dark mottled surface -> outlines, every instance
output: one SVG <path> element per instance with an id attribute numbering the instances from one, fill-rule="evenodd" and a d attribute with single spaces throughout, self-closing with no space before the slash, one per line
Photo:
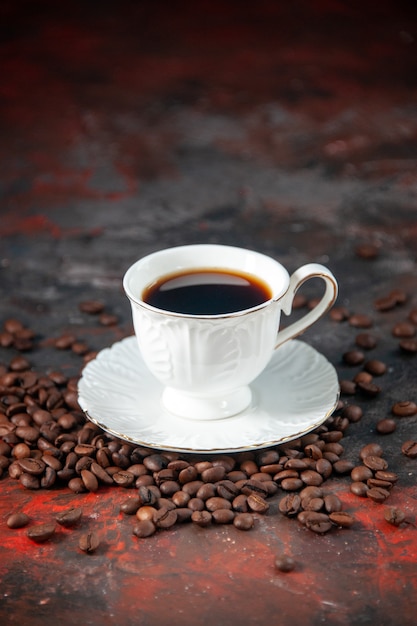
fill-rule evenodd
<path id="1" fill-rule="evenodd" d="M 152 250 L 181 243 L 208 242 L 228 243 L 258 249 L 282 261 L 291 271 L 306 261 L 321 261 L 332 269 L 340 283 L 339 304 L 356 313 L 371 313 L 380 342 L 373 355 L 386 361 L 390 368 L 380 381 L 383 391 L 377 400 L 356 399 L 366 409 L 362 421 L 351 426 L 344 440 L 346 457 L 356 461 L 360 446 L 375 438 L 382 443 L 391 468 L 401 477 L 388 502 L 404 509 L 412 523 L 395 529 L 383 521 L 383 506 L 350 495 L 347 479 L 334 480 L 331 485 L 357 519 L 355 528 L 318 537 L 277 513 L 277 498 L 252 532 L 241 533 L 227 526 L 204 530 L 183 526 L 142 541 L 131 536 L 131 524 L 118 513 L 125 492 L 112 488 L 74 498 L 84 505 L 87 526 L 99 531 L 103 544 L 94 556 L 79 553 L 76 533 L 65 531 L 43 546 L 30 545 L 24 533 L 5 528 L 7 514 L 21 507 L 41 522 L 74 499 L 67 491 L 28 492 L 6 478 L 0 480 L 0 614 L 2 625 L 155 625 L 180 622 L 187 626 L 293 624 L 412 626 L 417 611 L 416 462 L 401 455 L 401 443 L 416 436 L 416 417 L 401 420 L 394 435 L 375 435 L 375 424 L 398 399 L 417 400 L 417 356 L 402 356 L 390 328 L 417 306 L 417 11 L 414 3 L 381 1 L 377 3 L 331 1 L 281 3 L 264 0 L 255 3 L 210 1 L 32 2 L 6 0 L 0 9 L 0 322 L 15 316 L 36 331 L 37 347 L 28 357 L 36 369 L 62 368 L 69 376 L 79 373 L 81 357 L 53 350 L 46 339 L 69 329 L 96 351 L 131 333 L 130 308 L 120 286 L 123 273 L 133 261 Z M 341 378 L 352 377 L 352 369 L 342 364 L 341 353 L 353 347 L 357 329 L 325 319 L 306 333 L 304 339 L 322 351 L 338 369 Z M 79 301 L 100 298 L 119 319 L 118 328 L 105 328 L 78 310 Z M 374 311 L 373 300 L 397 287 L 408 293 L 407 303 L 386 314 Z M 283 575 L 274 570 L 274 555 L 285 548 L 298 561 L 296 571 Z M 355 253 L 358 243 L 377 243 L 380 254 L 370 261 Z M 7 364 L 16 351 L 0 349 L 0 361 Z"/>

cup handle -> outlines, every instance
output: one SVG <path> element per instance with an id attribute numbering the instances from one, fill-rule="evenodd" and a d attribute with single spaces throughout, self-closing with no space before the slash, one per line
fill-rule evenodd
<path id="1" fill-rule="evenodd" d="M 291 276 L 289 287 L 285 295 L 281 305 L 282 311 L 287 315 L 291 314 L 294 296 L 303 283 L 312 278 L 320 278 L 325 281 L 326 287 L 324 295 L 316 306 L 299 320 L 293 323 L 289 326 L 278 332 L 275 348 L 277 348 L 288 340 L 297 336 L 302 333 L 328 311 L 334 303 L 337 297 L 338 291 L 338 286 L 335 278 L 331 272 L 323 265 L 315 263 L 311 263 L 303 266 L 296 270 Z"/>

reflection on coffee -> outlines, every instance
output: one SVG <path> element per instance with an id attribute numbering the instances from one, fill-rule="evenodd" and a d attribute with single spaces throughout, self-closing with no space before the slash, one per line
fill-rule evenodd
<path id="1" fill-rule="evenodd" d="M 182 271 L 163 276 L 146 287 L 142 295 L 143 302 L 160 309 L 176 313 L 196 315 L 218 315 L 231 313 L 248 309 L 255 307 L 271 299 L 272 295 L 270 287 L 259 278 L 243 272 L 233 272 L 226 269 L 201 268 L 190 271 Z"/>

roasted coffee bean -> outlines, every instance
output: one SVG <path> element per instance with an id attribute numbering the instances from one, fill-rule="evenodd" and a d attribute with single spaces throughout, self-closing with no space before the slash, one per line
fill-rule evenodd
<path id="1" fill-rule="evenodd" d="M 372 470 L 372 471 L 385 470 L 387 469 L 388 465 L 387 461 L 381 457 L 380 456 L 368 455 L 363 460 L 364 465 Z"/>
<path id="2" fill-rule="evenodd" d="M 258 467 L 256 463 L 252 460 L 246 460 L 241 463 L 240 468 L 243 472 L 244 471 L 247 476 L 251 476 L 253 474 L 258 472 Z"/>
<path id="3" fill-rule="evenodd" d="M 305 485 L 310 486 L 320 486 L 323 482 L 323 476 L 319 473 L 315 471 L 311 470 L 305 470 L 300 473 L 300 478 Z"/>
<path id="4" fill-rule="evenodd" d="M 247 502 L 248 506 L 251 511 L 264 514 L 269 510 L 269 505 L 267 501 L 260 495 L 256 493 L 252 493 L 248 495 Z"/>
<path id="5" fill-rule="evenodd" d="M 234 511 L 230 509 L 216 509 L 216 510 L 212 512 L 212 521 L 218 524 L 228 524 L 233 522 L 235 515 Z"/>
<path id="6" fill-rule="evenodd" d="M 317 486 L 308 486 L 304 488 L 300 491 L 299 495 L 303 503 L 308 500 L 312 498 L 319 498 L 323 497 L 323 490 L 321 487 Z"/>
<path id="7" fill-rule="evenodd" d="M 98 489 L 98 481 L 95 475 L 90 471 L 86 469 L 85 469 L 81 471 L 81 479 L 87 491 L 92 492 L 96 492 Z"/>
<path id="8" fill-rule="evenodd" d="M 201 479 L 206 483 L 214 483 L 220 481 L 224 479 L 226 475 L 226 471 L 225 467 L 221 465 L 216 466 L 212 467 L 205 470 L 201 473 Z"/>
<path id="9" fill-rule="evenodd" d="M 28 529 L 26 533 L 29 539 L 37 543 L 42 543 L 50 539 L 54 534 L 56 529 L 56 525 L 53 521 L 48 523 L 38 524 L 33 526 Z"/>
<path id="10" fill-rule="evenodd" d="M 343 360 L 346 364 L 350 365 L 355 366 L 359 365 L 363 363 L 365 359 L 365 356 L 363 352 L 359 350 L 352 350 L 345 352 L 343 355 Z"/>
<path id="11" fill-rule="evenodd" d="M 329 514 L 333 513 L 340 512 L 342 508 L 342 503 L 338 496 L 334 494 L 329 494 L 324 497 L 324 507 L 327 513 Z"/>
<path id="12" fill-rule="evenodd" d="M 210 498 L 205 502 L 205 507 L 206 507 L 208 511 L 212 512 L 216 510 L 221 508 L 230 509 L 232 508 L 232 505 L 230 501 L 224 498 L 218 497 L 219 496 L 215 496 Z"/>
<path id="13" fill-rule="evenodd" d="M 60 512 L 56 516 L 56 521 L 62 526 L 67 527 L 71 527 L 77 524 L 80 520 L 82 516 L 82 509 L 79 507 L 72 507 L 68 509 Z"/>
<path id="14" fill-rule="evenodd" d="M 350 528 L 355 522 L 355 518 L 347 512 L 341 511 L 335 511 L 329 513 L 329 518 L 332 523 L 339 527 L 344 528 Z"/>
<path id="15" fill-rule="evenodd" d="M 40 480 L 38 476 L 24 472 L 22 472 L 19 477 L 19 480 L 22 485 L 23 486 L 27 489 L 34 490 L 36 490 L 40 488 Z M 10 473 L 10 467 L 9 469 L 9 475 Z"/>
<path id="16" fill-rule="evenodd" d="M 365 328 L 369 328 L 373 326 L 373 322 L 371 318 L 367 315 L 365 314 L 355 314 L 350 316 L 348 320 L 349 324 L 353 327 L 367 329 Z"/>
<path id="17" fill-rule="evenodd" d="M 370 360 L 365 362 L 364 367 L 365 370 L 371 374 L 375 376 L 380 376 L 384 374 L 387 370 L 387 367 L 385 363 L 377 359 L 372 359 Z"/>
<path id="18" fill-rule="evenodd" d="M 275 567 L 278 571 L 285 573 L 291 572 L 296 568 L 296 564 L 294 559 L 288 555 L 284 553 L 285 554 L 280 554 L 276 556 L 274 561 Z"/>
<path id="19" fill-rule="evenodd" d="M 40 482 L 40 487 L 45 489 L 49 489 L 55 485 L 57 475 L 56 471 L 52 468 L 48 466 L 47 466 L 44 473 L 41 477 Z"/>
<path id="20" fill-rule="evenodd" d="M 372 382 L 373 378 L 373 377 L 369 372 L 365 371 L 361 371 L 355 375 L 354 379 L 353 379 L 355 383 L 368 383 Z"/>
<path id="21" fill-rule="evenodd" d="M 212 520 L 212 515 L 209 511 L 205 510 L 200 510 L 202 511 L 193 511 L 191 517 L 191 521 L 198 526 L 202 527 L 206 527 L 211 524 Z"/>
<path id="22" fill-rule="evenodd" d="M 411 338 L 415 336 L 416 332 L 416 327 L 412 323 L 405 321 L 397 323 L 393 326 L 392 331 L 392 336 L 399 338 Z"/>
<path id="23" fill-rule="evenodd" d="M 185 507 L 178 507 L 177 509 L 176 507 L 177 519 L 177 523 L 180 523 L 191 522 L 192 512 L 189 508 Z"/>
<path id="24" fill-rule="evenodd" d="M 297 515 L 301 509 L 301 498 L 299 494 L 291 493 L 285 496 L 280 500 L 279 505 L 279 509 L 281 513 L 289 517 L 292 517 Z"/>
<path id="25" fill-rule="evenodd" d="M 112 478 L 115 484 L 125 488 L 128 488 L 132 486 L 135 480 L 135 478 L 133 474 L 126 470 L 122 470 L 112 474 Z"/>
<path id="26" fill-rule="evenodd" d="M 188 501 L 187 507 L 191 509 L 193 511 L 203 511 L 205 507 L 205 502 L 201 498 L 193 497 Z"/>
<path id="27" fill-rule="evenodd" d="M 348 405 L 344 408 L 342 412 L 342 416 L 348 419 L 350 423 L 355 423 L 359 421 L 362 417 L 363 415 L 363 411 L 361 407 L 357 405 L 351 404 L 353 405 Z"/>
<path id="28" fill-rule="evenodd" d="M 233 524 L 237 529 L 246 531 L 252 529 L 254 525 L 254 517 L 249 513 L 242 512 L 236 514 L 233 520 Z"/>
<path id="29" fill-rule="evenodd" d="M 28 525 L 30 521 L 30 517 L 26 514 L 22 512 L 18 512 L 10 515 L 7 519 L 6 525 L 11 529 L 15 529 L 22 528 Z"/>
<path id="30" fill-rule="evenodd" d="M 101 313 L 104 309 L 104 305 L 101 301 L 95 300 L 87 300 L 79 303 L 78 307 L 80 311 L 86 313 L 94 315 Z"/>
<path id="31" fill-rule="evenodd" d="M 169 509 L 165 508 L 158 509 L 155 513 L 153 519 L 154 524 L 159 528 L 167 529 L 175 525 L 177 518 L 177 514 L 175 509 Z"/>
<path id="32" fill-rule="evenodd" d="M 95 552 L 98 548 L 100 544 L 100 540 L 98 535 L 95 531 L 91 531 L 83 534 L 80 536 L 78 544 L 81 550 L 87 553 L 91 553 Z"/>
<path id="33" fill-rule="evenodd" d="M 311 511 L 306 511 L 305 520 L 305 526 L 314 532 L 319 534 L 323 534 L 329 531 L 332 526 L 332 522 L 327 514 Z"/>
<path id="34" fill-rule="evenodd" d="M 312 498 L 307 501 L 303 500 L 303 506 L 304 510 L 313 511 L 319 512 L 323 508 L 324 504 L 324 500 L 321 498 Z"/>
<path id="35" fill-rule="evenodd" d="M 369 383 L 365 382 L 361 382 L 357 383 L 357 385 L 358 389 L 365 395 L 370 397 L 374 397 L 378 395 L 381 391 L 380 387 L 374 383 L 370 382 Z"/>
<path id="36" fill-rule="evenodd" d="M 31 448 L 25 443 L 19 443 L 14 446 L 11 452 L 12 456 L 17 460 L 30 457 L 31 453 Z"/>
<path id="37" fill-rule="evenodd" d="M 377 344 L 377 339 L 372 334 L 368 333 L 358 333 L 355 338 L 355 342 L 357 346 L 363 349 L 370 350 L 375 348 Z"/>
<path id="38" fill-rule="evenodd" d="M 139 507 L 135 514 L 137 519 L 141 521 L 146 520 L 153 520 L 155 514 L 157 510 L 155 507 L 147 505 Z"/>
<path id="39" fill-rule="evenodd" d="M 244 513 L 248 512 L 247 497 L 247 496 L 243 494 L 239 494 L 232 502 L 232 509 L 237 512 Z"/>
<path id="40" fill-rule="evenodd" d="M 378 487 L 372 487 L 367 490 L 366 495 L 372 500 L 377 503 L 381 503 L 383 502 L 389 497 L 390 493 L 388 490 Z"/>
<path id="41" fill-rule="evenodd" d="M 347 320 L 349 317 L 349 311 L 344 307 L 334 307 L 330 310 L 329 315 L 330 317 L 333 321 L 340 322 Z"/>
<path id="42" fill-rule="evenodd" d="M 332 473 L 332 464 L 328 460 L 324 458 L 321 458 L 317 460 L 316 465 L 316 471 L 326 479 L 330 477 Z"/>
<path id="43" fill-rule="evenodd" d="M 406 456 L 413 459 L 417 457 L 417 441 L 412 440 L 408 440 L 402 444 L 401 449 L 402 453 Z"/>
<path id="44" fill-rule="evenodd" d="M 399 346 L 402 351 L 406 353 L 413 354 L 417 352 L 417 340 L 415 339 L 403 339 L 399 342 Z"/>
<path id="45" fill-rule="evenodd" d="M 141 520 L 134 526 L 133 533 L 136 537 L 141 538 L 146 538 L 152 536 L 156 531 L 156 526 L 150 518 L 146 520 Z"/>
<path id="46" fill-rule="evenodd" d="M 368 456 L 382 456 L 383 452 L 382 448 L 379 444 L 375 442 L 376 443 L 371 443 L 366 445 L 360 450 L 360 454 L 359 455 L 361 459 L 362 460 L 363 460 Z"/>
<path id="47" fill-rule="evenodd" d="M 376 425 L 376 431 L 380 434 L 384 435 L 393 433 L 396 429 L 397 425 L 395 420 L 393 419 L 385 418 L 380 420 L 379 420 Z"/>
<path id="48" fill-rule="evenodd" d="M 140 498 L 136 496 L 137 497 L 131 497 L 129 498 L 121 504 L 120 509 L 121 512 L 127 515 L 135 515 L 139 508 L 141 504 Z"/>
<path id="49" fill-rule="evenodd" d="M 351 470 L 351 474 L 350 474 L 352 481 L 357 482 L 364 482 L 373 476 L 373 472 L 372 469 L 365 465 L 360 465 L 355 467 Z"/>
<path id="50" fill-rule="evenodd" d="M 412 401 L 402 401 L 394 404 L 392 408 L 392 412 L 395 416 L 402 417 L 407 417 L 412 416 L 417 414 L 417 404 Z"/>
<path id="51" fill-rule="evenodd" d="M 391 471 L 385 470 L 375 471 L 375 478 L 383 480 L 385 480 L 394 484 L 396 483 L 398 479 L 398 475 L 395 473 Z"/>
<path id="52" fill-rule="evenodd" d="M 233 482 L 229 480 L 222 480 L 216 484 L 216 489 L 217 495 L 223 498 L 227 499 L 231 501 L 239 494 L 239 490 Z"/>
<path id="53" fill-rule="evenodd" d="M 402 510 L 395 507 L 386 507 L 384 511 L 384 517 L 387 522 L 395 526 L 399 526 L 405 522 L 406 518 L 405 514 Z"/>
<path id="54" fill-rule="evenodd" d="M 172 495 L 172 500 L 175 505 L 180 508 L 182 508 L 187 507 L 189 500 L 190 502 L 191 497 L 185 492 L 181 490 L 178 490 L 177 492 Z"/>
<path id="55" fill-rule="evenodd" d="M 211 483 L 204 483 L 198 490 L 196 494 L 196 497 L 201 499 L 205 501 L 209 499 L 219 494 L 218 493 L 215 485 Z"/>
<path id="56" fill-rule="evenodd" d="M 369 488 L 364 482 L 356 481 L 351 483 L 350 487 L 350 491 L 355 495 L 359 496 L 360 497 L 365 497 Z"/>
<path id="57" fill-rule="evenodd" d="M 304 485 L 303 481 L 299 478 L 286 478 L 285 479 L 281 481 L 281 488 L 285 491 L 290 491 L 288 492 L 297 491 L 303 487 Z"/>
<path id="58" fill-rule="evenodd" d="M 333 465 L 333 469 L 335 473 L 340 474 L 349 474 L 352 470 L 354 466 L 354 463 L 347 459 L 343 459 L 336 461 Z"/>
<path id="59" fill-rule="evenodd" d="M 92 462 L 90 466 L 90 470 L 96 477 L 100 482 L 107 485 L 111 485 L 115 482 L 113 477 L 109 475 L 106 471 L 102 466 L 95 462 Z"/>
<path id="60" fill-rule="evenodd" d="M 342 395 L 355 395 L 357 386 L 355 382 L 350 380 L 343 379 L 339 381 L 340 389 L 340 391 Z"/>
<path id="61" fill-rule="evenodd" d="M 191 465 L 190 465 L 179 472 L 178 479 L 181 484 L 182 484 L 195 482 L 198 476 L 198 473 L 196 469 Z"/>
<path id="62" fill-rule="evenodd" d="M 79 477 L 75 477 L 70 479 L 68 483 L 68 487 L 75 493 L 83 493 L 87 491 L 87 489 L 84 484 L 83 480 Z"/>
<path id="63" fill-rule="evenodd" d="M 36 476 L 41 475 L 45 470 L 45 463 L 39 459 L 35 459 L 30 457 L 28 458 L 19 459 L 18 463 L 23 471 L 24 472 Z"/>
<path id="64" fill-rule="evenodd" d="M 148 470 L 152 472 L 158 472 L 163 469 L 167 467 L 169 461 L 167 457 L 161 454 L 152 454 L 147 456 L 143 459 L 143 463 Z"/>
<path id="65" fill-rule="evenodd" d="M 381 479 L 379 479 L 372 477 L 374 478 L 370 478 L 367 480 L 367 484 L 369 488 L 375 487 L 379 487 L 384 489 L 389 490 L 391 489 L 393 485 L 390 481 L 386 481 Z"/>
<path id="66" fill-rule="evenodd" d="M 251 479 L 244 481 L 240 488 L 242 493 L 246 495 L 249 495 L 253 493 L 259 495 L 264 498 L 268 496 L 268 490 L 265 486 L 262 481 Z"/>

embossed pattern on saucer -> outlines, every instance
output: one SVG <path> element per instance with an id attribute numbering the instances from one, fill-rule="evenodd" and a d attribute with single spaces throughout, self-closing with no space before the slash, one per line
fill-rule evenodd
<path id="1" fill-rule="evenodd" d="M 79 383 L 79 404 L 89 419 L 111 434 L 135 444 L 162 450 L 199 453 L 212 453 L 235 452 L 267 447 L 289 441 L 309 432 L 325 421 L 335 409 L 339 395 L 339 385 L 336 371 L 327 359 L 312 347 L 302 341 L 294 340 L 287 342 L 276 351 L 266 369 L 251 385 L 253 395 L 252 404 L 240 414 L 224 419 L 207 421 L 189 420 L 172 415 L 161 405 L 160 398 L 163 387 L 149 372 L 141 357 L 135 336 L 116 342 L 112 347 L 102 350 L 95 359 L 86 365 Z"/>

